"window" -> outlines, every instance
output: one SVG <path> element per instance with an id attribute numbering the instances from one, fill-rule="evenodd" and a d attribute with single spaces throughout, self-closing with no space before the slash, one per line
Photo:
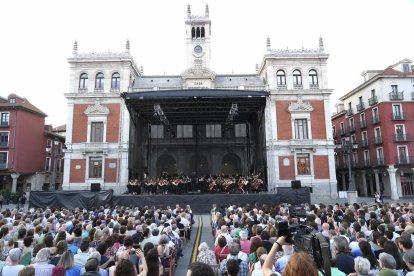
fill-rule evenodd
<path id="1" fill-rule="evenodd" d="M 192 138 L 193 136 L 193 126 L 191 125 L 177 125 L 177 138 Z"/>
<path id="2" fill-rule="evenodd" d="M 311 172 L 310 167 L 310 154 L 306 154 L 300 153 L 302 154 L 297 154 L 297 174 L 300 175 L 310 175 Z"/>
<path id="3" fill-rule="evenodd" d="M 373 123 L 375 123 L 379 122 L 379 115 L 378 108 L 374 108 L 372 109 L 373 119 Z"/>
<path id="4" fill-rule="evenodd" d="M 402 111 L 401 106 L 400 104 L 394 104 L 392 105 L 393 113 L 393 119 L 399 120 L 397 119 L 403 119 L 403 115 Z"/>
<path id="5" fill-rule="evenodd" d="M 366 166 L 369 166 L 370 164 L 370 159 L 369 150 L 364 150 L 364 162 Z"/>
<path id="6" fill-rule="evenodd" d="M 308 139 L 308 128 L 307 119 L 295 119 L 294 121 L 295 135 L 295 139 Z"/>
<path id="7" fill-rule="evenodd" d="M 0 169 L 6 169 L 7 167 L 7 163 L 8 159 L 7 161 L 8 153 L 6 152 L 0 152 Z"/>
<path id="8" fill-rule="evenodd" d="M 9 124 L 9 113 L 7 112 L 2 112 L 0 118 L 0 125 L 4 126 L 8 126 Z"/>
<path id="9" fill-rule="evenodd" d="M 359 104 L 361 104 L 362 106 L 363 102 L 362 96 L 359 96 Z"/>
<path id="10" fill-rule="evenodd" d="M 95 85 L 95 89 L 98 90 L 102 90 L 104 87 L 104 77 L 103 73 L 98 73 L 96 76 Z"/>
<path id="11" fill-rule="evenodd" d="M 302 79 L 301 72 L 298 70 L 294 70 L 293 73 L 293 80 L 294 86 L 301 86 L 302 84 Z"/>
<path id="12" fill-rule="evenodd" d="M 46 172 L 50 172 L 51 166 L 51 158 L 49 157 L 46 158 L 45 166 L 45 170 Z"/>
<path id="13" fill-rule="evenodd" d="M 100 157 L 91 157 L 89 161 L 89 178 L 102 178 L 102 158 Z"/>
<path id="14" fill-rule="evenodd" d="M 366 122 L 365 113 L 361 113 L 360 116 L 360 127 L 362 128 L 366 127 Z"/>
<path id="15" fill-rule="evenodd" d="M 383 165 L 384 163 L 383 149 L 382 148 L 378 148 L 376 149 L 377 153 L 377 158 L 378 160 L 377 165 Z"/>
<path id="16" fill-rule="evenodd" d="M 120 88 L 120 74 L 116 72 L 112 75 L 111 84 L 111 89 L 114 90 L 119 90 Z"/>
<path id="17" fill-rule="evenodd" d="M 375 132 L 375 138 L 377 138 L 381 137 L 381 132 L 380 127 L 376 127 L 378 128 L 375 128 L 374 134 Z"/>
<path id="18" fill-rule="evenodd" d="M 336 137 L 336 127 L 334 126 L 332 126 L 332 129 L 333 137 Z"/>
<path id="19" fill-rule="evenodd" d="M 80 76 L 79 84 L 79 88 L 82 89 L 87 89 L 88 81 L 88 75 L 86 73 L 82 73 Z"/>
<path id="20" fill-rule="evenodd" d="M 316 71 L 312 69 L 312 70 L 309 71 L 309 78 L 311 86 L 313 85 L 314 86 L 316 85 L 317 87 L 318 83 L 318 78 L 317 73 Z"/>
<path id="21" fill-rule="evenodd" d="M 341 135 L 345 133 L 344 124 L 342 121 L 340 124 L 340 131 Z"/>
<path id="22" fill-rule="evenodd" d="M 9 101 L 10 104 L 15 104 L 16 103 L 16 99 L 14 98 L 10 98 Z"/>
<path id="23" fill-rule="evenodd" d="M 356 143 L 357 141 L 356 140 L 356 136 L 355 135 L 351 135 L 351 141 L 352 143 Z"/>
<path id="24" fill-rule="evenodd" d="M 400 164 L 406 164 L 408 163 L 408 159 L 407 150 L 406 146 L 398 146 L 398 160 Z"/>
<path id="25" fill-rule="evenodd" d="M 217 137 L 221 137 L 221 125 L 217 124 L 219 125 L 206 125 L 206 137 L 210 138 Z"/>
<path id="26" fill-rule="evenodd" d="M 351 118 L 349 120 L 349 125 L 350 131 L 356 130 L 355 129 L 355 127 L 354 120 L 355 119 Z"/>
<path id="27" fill-rule="evenodd" d="M 61 170 L 61 159 L 57 159 L 56 162 L 57 162 L 56 165 L 56 172 L 60 172 Z"/>
<path id="28" fill-rule="evenodd" d="M 369 145 L 368 144 L 368 138 L 367 131 L 363 131 L 362 134 L 362 142 L 363 146 Z"/>
<path id="29" fill-rule="evenodd" d="M 104 122 L 91 122 L 91 131 L 90 142 L 103 142 Z"/>
<path id="30" fill-rule="evenodd" d="M 398 85 L 391 85 L 392 93 L 397 93 L 398 91 Z"/>
<path id="31" fill-rule="evenodd" d="M 284 71 L 282 70 L 278 70 L 277 73 L 277 86 L 285 86 L 286 84 L 286 76 Z"/>
<path id="32" fill-rule="evenodd" d="M 409 64 L 404 63 L 402 66 L 403 66 L 403 71 L 404 73 L 408 73 L 409 71 Z"/>
<path id="33" fill-rule="evenodd" d="M 376 94 L 375 89 L 372 89 L 371 92 L 371 96 L 372 98 L 376 97 Z"/>
<path id="34" fill-rule="evenodd" d="M 160 139 L 164 138 L 164 126 L 162 125 L 151 125 L 151 138 L 156 139 Z"/>
<path id="35" fill-rule="evenodd" d="M 8 147 L 9 141 L 9 132 L 0 132 L 0 147 Z"/>
<path id="36" fill-rule="evenodd" d="M 395 125 L 395 132 L 397 136 L 403 136 L 405 132 L 404 129 L 404 125 Z"/>
<path id="37" fill-rule="evenodd" d="M 246 124 L 235 124 L 235 137 L 246 137 Z"/>

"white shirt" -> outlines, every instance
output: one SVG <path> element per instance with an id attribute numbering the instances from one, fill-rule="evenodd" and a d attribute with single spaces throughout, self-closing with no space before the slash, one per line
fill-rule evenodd
<path id="1" fill-rule="evenodd" d="M 230 246 L 233 241 L 233 239 L 230 234 L 226 233 L 220 233 L 217 237 L 215 241 L 215 246 L 219 245 L 218 244 L 218 240 L 220 236 L 224 236 L 226 239 L 227 245 L 229 245 Z"/>
<path id="2" fill-rule="evenodd" d="M 12 266 L 8 265 L 4 267 L 3 267 L 2 271 L 2 275 L 5 276 L 17 276 L 21 270 L 26 266 L 22 265 L 16 265 Z"/>

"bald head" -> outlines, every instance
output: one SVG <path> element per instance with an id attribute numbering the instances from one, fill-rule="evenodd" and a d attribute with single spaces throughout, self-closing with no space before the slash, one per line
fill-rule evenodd
<path id="1" fill-rule="evenodd" d="M 227 227 L 228 226 L 224 225 L 222 226 L 221 227 L 221 232 L 223 233 L 227 233 Z"/>

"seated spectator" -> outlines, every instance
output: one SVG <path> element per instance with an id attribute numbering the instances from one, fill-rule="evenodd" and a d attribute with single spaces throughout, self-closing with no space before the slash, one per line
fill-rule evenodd
<path id="1" fill-rule="evenodd" d="M 381 276 L 398 276 L 398 272 L 395 270 L 396 266 L 396 262 L 393 256 L 387 253 L 384 252 L 379 255 L 379 262 L 380 272 L 376 275 Z"/>
<path id="2" fill-rule="evenodd" d="M 58 264 L 61 257 L 63 253 L 64 253 L 68 250 L 67 246 L 67 242 L 64 240 L 62 240 L 58 242 L 56 246 L 56 252 L 55 256 L 52 257 L 50 261 L 50 264 L 52 264 L 56 266 Z"/>
<path id="3" fill-rule="evenodd" d="M 340 271 L 341 271 L 348 275 L 349 274 L 355 272 L 354 267 L 354 259 L 349 253 L 349 249 L 347 240 L 343 237 L 334 237 L 334 254 L 333 258 L 335 258 L 336 265 Z"/>
<path id="4" fill-rule="evenodd" d="M 85 266 L 86 263 L 89 258 L 89 242 L 87 241 L 83 241 L 80 245 L 80 249 L 79 247 L 80 252 L 75 255 L 74 258 L 75 265 L 81 267 Z"/>
<path id="5" fill-rule="evenodd" d="M 227 262 L 230 260 L 235 260 L 239 262 L 239 276 L 247 276 L 249 272 L 248 265 L 248 263 L 238 257 L 240 251 L 240 247 L 237 243 L 233 243 L 229 249 L 230 253 L 227 259 L 223 260 L 220 264 L 220 268 L 219 271 L 223 274 L 227 273 Z"/>
<path id="6" fill-rule="evenodd" d="M 204 263 L 196 262 L 192 263 L 191 263 L 188 269 L 187 274 L 186 276 L 215 276 L 215 274 L 212 268 L 208 265 Z"/>
<path id="7" fill-rule="evenodd" d="M 210 250 L 208 245 L 206 244 L 208 243 L 202 242 L 198 248 L 199 252 L 197 256 L 197 262 L 205 263 L 209 265 L 213 265 L 217 264 L 217 259 L 216 261 L 215 253 L 211 250 Z"/>
<path id="8" fill-rule="evenodd" d="M 85 270 L 86 272 L 81 276 L 99 276 L 98 267 L 99 269 L 99 263 L 95 258 L 91 258 L 89 259 L 88 259 L 85 265 Z"/>
<path id="9" fill-rule="evenodd" d="M 69 250 L 65 252 L 64 252 L 60 258 L 58 265 L 63 266 L 65 270 L 65 276 L 79 276 L 80 274 L 80 268 L 79 266 L 75 266 L 74 257 L 73 253 Z"/>
<path id="10" fill-rule="evenodd" d="M 237 260 L 231 259 L 229 260 L 228 260 L 226 265 L 227 273 L 228 276 L 238 276 L 239 274 L 240 269 L 239 262 Z M 247 273 L 246 275 L 248 275 Z"/>
<path id="11" fill-rule="evenodd" d="M 77 252 L 79 248 L 75 245 L 74 244 L 74 238 L 73 236 L 69 236 L 67 239 L 67 244 L 68 250 L 70 250 L 73 254 L 77 254 Z"/>
<path id="12" fill-rule="evenodd" d="M 263 276 L 264 274 L 263 270 L 262 268 L 265 260 L 267 256 L 267 254 L 263 254 L 258 258 L 259 260 L 253 267 L 252 271 L 250 275 L 253 276 Z M 257 264 L 259 265 L 256 265 Z"/>
<path id="13" fill-rule="evenodd" d="M 228 229 L 226 225 L 223 225 L 222 227 L 221 225 L 220 232 L 217 236 L 215 240 L 215 246 L 219 245 L 218 244 L 218 241 L 219 237 L 224 236 L 226 238 L 227 244 L 231 244 L 233 242 L 233 238 L 231 236 L 228 232 Z"/>
<path id="14" fill-rule="evenodd" d="M 252 237 L 251 240 L 251 244 L 249 254 L 249 260 L 251 264 L 252 264 L 258 261 L 258 258 L 256 254 L 256 250 L 260 247 L 262 247 L 262 240 L 257 237 Z"/>
<path id="15" fill-rule="evenodd" d="M 42 248 L 36 255 L 34 266 L 36 275 L 48 276 L 52 276 L 52 271 L 55 266 L 51 264 L 48 263 L 50 256 L 50 252 L 49 248 Z"/>
<path id="16" fill-rule="evenodd" d="M 217 262 L 219 263 L 226 259 L 229 253 L 229 245 L 228 245 L 225 237 L 221 236 L 218 240 L 218 244 L 215 248 L 214 252 L 216 257 Z"/>
<path id="17" fill-rule="evenodd" d="M 395 269 L 398 270 L 402 270 L 403 268 L 403 262 L 399 251 L 397 246 L 394 242 L 389 240 L 384 243 L 384 253 L 387 253 L 394 257 L 395 261 L 396 261 L 396 265 Z"/>
<path id="18" fill-rule="evenodd" d="M 282 274 L 291 256 L 293 255 L 294 251 L 293 245 L 287 244 L 282 246 L 283 252 L 283 256 L 277 259 L 275 263 L 275 265 L 276 271 Z"/>
<path id="19" fill-rule="evenodd" d="M 9 253 L 8 257 L 10 261 L 10 264 L 3 267 L 2 274 L 2 275 L 7 276 L 18 275 L 18 273 L 26 266 L 19 264 L 21 255 L 21 250 L 18 248 L 14 248 L 9 251 Z"/>
<path id="20" fill-rule="evenodd" d="M 351 273 L 347 276 L 364 276 L 373 275 L 369 273 L 371 268 L 370 262 L 368 259 L 361 257 L 356 257 L 354 260 L 354 268 L 356 272 L 352 273 Z"/>
<path id="21" fill-rule="evenodd" d="M 403 259 L 403 260 L 407 266 L 410 271 L 404 276 L 414 276 L 414 249 L 411 249 L 404 254 Z"/>
<path id="22" fill-rule="evenodd" d="M 18 274 L 18 276 L 35 276 L 35 270 L 33 266 L 27 266 L 25 267 L 21 270 L 20 271 Z M 4 274 L 3 274 L 3 275 L 7 276 Z"/>
<path id="23" fill-rule="evenodd" d="M 241 251 L 247 254 L 250 254 L 251 242 L 252 241 L 248 240 L 248 235 L 247 231 L 239 231 L 239 235 L 240 241 Z"/>

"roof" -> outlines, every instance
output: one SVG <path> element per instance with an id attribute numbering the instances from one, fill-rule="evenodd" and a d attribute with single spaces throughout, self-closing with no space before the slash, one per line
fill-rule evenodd
<path id="1" fill-rule="evenodd" d="M 0 108 L 7 109 L 15 108 L 19 108 L 36 114 L 47 118 L 47 114 L 42 111 L 38 108 L 32 104 L 25 98 L 23 98 L 15 94 L 10 94 L 8 97 L 7 101 L 0 101 Z M 13 103 L 10 102 L 10 99 L 15 99 L 15 102 Z"/>

